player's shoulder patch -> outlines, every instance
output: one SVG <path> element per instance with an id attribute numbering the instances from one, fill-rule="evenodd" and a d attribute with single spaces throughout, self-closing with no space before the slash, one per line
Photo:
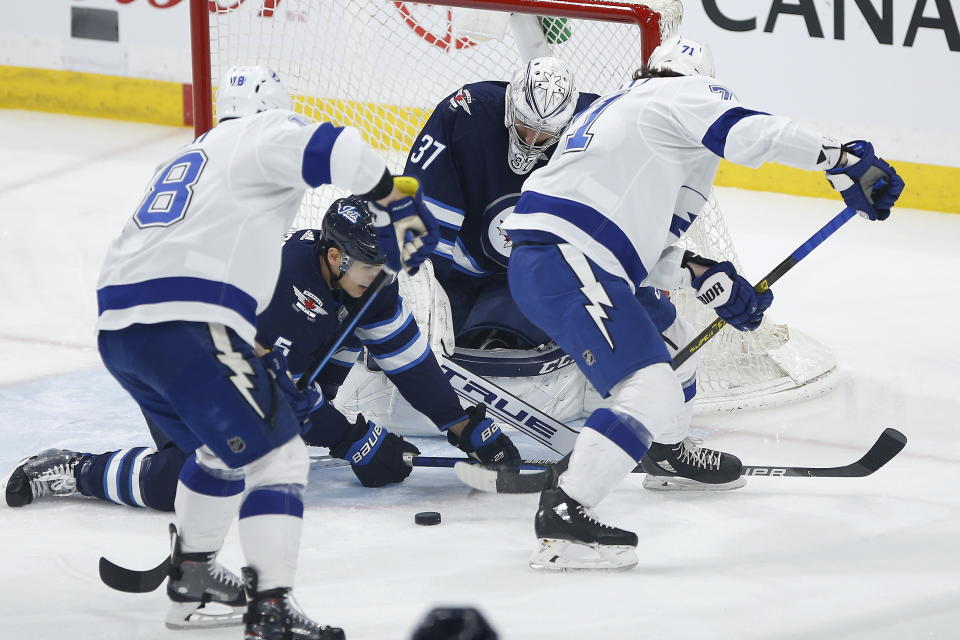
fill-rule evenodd
<path id="1" fill-rule="evenodd" d="M 448 107 L 451 111 L 455 111 L 461 109 L 469 115 L 472 115 L 470 106 L 473 102 L 473 96 L 471 90 L 466 86 L 462 86 L 448 101 Z"/>

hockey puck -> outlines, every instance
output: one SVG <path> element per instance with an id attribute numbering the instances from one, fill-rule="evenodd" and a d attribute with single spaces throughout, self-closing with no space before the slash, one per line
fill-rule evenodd
<path id="1" fill-rule="evenodd" d="M 426 512 L 420 512 L 415 514 L 415 523 L 419 525 L 430 526 L 440 524 L 441 520 L 441 516 L 439 512 L 430 511 Z"/>

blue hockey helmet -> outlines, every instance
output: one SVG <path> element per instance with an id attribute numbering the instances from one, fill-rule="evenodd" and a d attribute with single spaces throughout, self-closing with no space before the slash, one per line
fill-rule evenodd
<path id="1" fill-rule="evenodd" d="M 373 222 L 373 215 L 369 210 L 365 201 L 354 197 L 337 199 L 331 204 L 323 218 L 318 246 L 324 253 L 331 247 L 337 247 L 343 255 L 340 267 L 341 273 L 345 272 L 353 260 L 369 264 L 380 265 L 385 263 L 385 257 L 380 248 Z"/>

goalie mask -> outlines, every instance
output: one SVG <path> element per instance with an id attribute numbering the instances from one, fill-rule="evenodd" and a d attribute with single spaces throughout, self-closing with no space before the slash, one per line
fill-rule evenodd
<path id="1" fill-rule="evenodd" d="M 232 67 L 225 75 L 217 92 L 216 110 L 218 122 L 228 119 L 248 116 L 272 109 L 292 110 L 292 100 L 290 94 L 281 82 L 279 76 L 269 68 L 262 66 L 240 67 Z"/>
<path id="2" fill-rule="evenodd" d="M 505 125 L 509 131 L 508 164 L 515 173 L 522 175 L 531 171 L 539 157 L 558 140 L 563 130 L 573 117 L 579 95 L 574 85 L 571 72 L 561 60 L 551 57 L 541 57 L 530 61 L 525 68 L 516 72 L 506 90 Z"/>
<path id="3" fill-rule="evenodd" d="M 658 46 L 651 55 L 647 67 L 668 70 L 686 76 L 698 76 L 716 77 L 716 71 L 713 56 L 708 46 L 680 37 L 675 38 Z"/>
<path id="4" fill-rule="evenodd" d="M 330 246 L 337 248 L 341 254 L 340 262 L 333 276 L 335 283 L 348 274 L 351 280 L 364 287 L 368 286 L 381 270 L 386 256 L 381 252 L 373 222 L 373 214 L 369 211 L 365 202 L 357 198 L 348 197 L 336 200 L 329 207 L 322 220 L 321 234 L 316 246 L 325 261 Z"/>

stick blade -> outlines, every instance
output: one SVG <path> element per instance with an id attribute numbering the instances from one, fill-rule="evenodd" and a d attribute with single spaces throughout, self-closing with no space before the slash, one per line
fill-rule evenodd
<path id="1" fill-rule="evenodd" d="M 892 428 L 886 428 L 873 446 L 857 464 L 868 474 L 877 471 L 903 450 L 907 442 L 906 436 L 901 432 Z"/>
<path id="2" fill-rule="evenodd" d="M 169 572 L 169 557 L 152 569 L 143 571 L 128 569 L 115 564 L 101 556 L 99 563 L 99 574 L 102 581 L 109 587 L 119 591 L 130 593 L 144 593 L 151 592 L 157 589 L 167 577 Z"/>
<path id="3" fill-rule="evenodd" d="M 454 472 L 460 480 L 475 490 L 493 493 L 538 493 L 545 488 L 549 480 L 550 471 L 536 471 L 528 473 L 520 473 L 518 469 L 510 468 L 495 468 L 482 465 L 459 462 L 454 467 Z"/>

